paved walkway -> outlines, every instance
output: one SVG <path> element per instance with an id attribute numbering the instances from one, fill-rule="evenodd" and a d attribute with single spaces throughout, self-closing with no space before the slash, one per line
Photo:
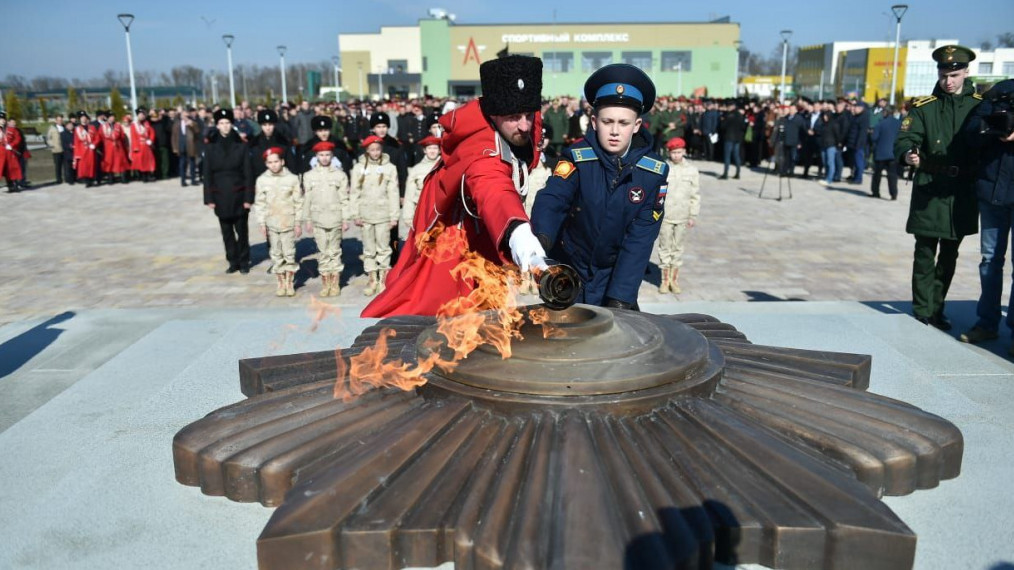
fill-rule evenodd
<path id="1" fill-rule="evenodd" d="M 42 186 L 19 194 L 0 193 L 4 223 L 0 225 L 0 243 L 4 243 L 4 278 L 0 280 L 0 324 L 72 310 L 100 308 L 179 307 L 304 307 L 319 290 L 313 238 L 303 238 L 298 248 L 302 262 L 296 298 L 275 298 L 273 277 L 265 274 L 268 263 L 266 245 L 258 234 L 252 235 L 254 270 L 247 276 L 223 274 L 226 265 L 216 218 L 201 202 L 201 190 L 170 181 L 91 188 L 65 185 Z M 793 198 L 778 201 L 778 177 L 767 177 L 762 199 L 757 198 L 764 174 L 744 170 L 742 180 L 719 181 L 714 175 L 720 164 L 702 163 L 702 214 L 697 227 L 691 231 L 681 281 L 680 301 L 845 300 L 887 303 L 906 311 L 910 297 L 910 270 L 913 239 L 903 232 L 912 187 L 903 182 L 898 202 L 870 199 L 867 186 L 841 185 L 826 189 L 811 181 L 792 179 Z M 346 240 L 343 293 L 330 301 L 356 313 L 366 302 L 357 235 Z M 965 239 L 950 299 L 970 301 L 978 297 L 978 238 Z M 664 301 L 657 291 L 659 273 L 653 257 L 651 271 L 641 287 L 641 303 Z M 782 184 L 787 198 L 787 179 Z"/>

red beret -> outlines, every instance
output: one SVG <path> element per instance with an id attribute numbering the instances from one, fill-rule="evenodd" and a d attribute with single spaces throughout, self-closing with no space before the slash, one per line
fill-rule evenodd
<path id="1" fill-rule="evenodd" d="M 431 135 L 425 137 L 418 142 L 419 146 L 424 147 L 431 145 L 440 145 L 440 139 Z"/>
<path id="2" fill-rule="evenodd" d="M 330 141 L 320 141 L 314 145 L 311 149 L 314 153 L 318 152 L 327 151 L 331 151 L 335 148 L 335 144 Z"/>
<path id="3" fill-rule="evenodd" d="M 686 143 L 684 139 L 680 137 L 674 137 L 667 142 L 666 145 L 667 150 L 673 150 L 679 148 L 686 148 Z"/>
<path id="4" fill-rule="evenodd" d="M 280 157 L 284 157 L 285 151 L 282 147 L 274 146 L 265 150 L 262 154 L 262 159 L 267 161 L 268 156 L 272 154 L 276 154 Z"/>
<path id="5" fill-rule="evenodd" d="M 382 145 L 384 140 L 380 137 L 375 135 L 371 135 L 362 140 L 362 145 L 364 148 L 368 147 L 372 144 L 376 143 Z"/>

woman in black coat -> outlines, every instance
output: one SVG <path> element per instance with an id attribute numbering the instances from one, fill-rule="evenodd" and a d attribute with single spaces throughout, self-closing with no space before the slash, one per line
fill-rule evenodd
<path id="1" fill-rule="evenodd" d="M 204 152 L 204 203 L 213 209 L 219 221 L 229 266 L 226 272 L 231 273 L 238 271 L 244 274 L 249 273 L 250 261 L 250 250 L 248 232 L 248 221 L 249 209 L 254 201 L 255 189 L 249 177 L 250 169 L 248 148 L 232 125 L 232 110 L 220 109 L 214 113 L 216 129 L 209 134 Z"/>

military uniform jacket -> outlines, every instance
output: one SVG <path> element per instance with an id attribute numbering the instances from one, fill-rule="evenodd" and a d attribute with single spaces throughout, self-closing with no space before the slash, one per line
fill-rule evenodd
<path id="1" fill-rule="evenodd" d="M 960 95 L 947 95 L 937 84 L 932 95 L 916 100 L 910 113 L 903 121 L 894 149 L 895 157 L 904 164 L 904 154 L 914 148 L 919 148 L 920 166 L 916 173 L 906 229 L 908 233 L 929 237 L 953 239 L 978 232 L 978 213 L 973 184 L 972 162 L 967 146 L 958 134 L 967 116 L 982 100 L 975 92 L 971 82 L 967 79 Z"/>
<path id="2" fill-rule="evenodd" d="M 437 160 L 429 160 L 424 157 L 421 161 L 409 169 L 405 192 L 404 201 L 402 205 L 402 212 L 401 221 L 407 227 L 411 226 L 415 212 L 424 183 L 426 177 L 437 163 Z"/>
<path id="3" fill-rule="evenodd" d="M 303 185 L 305 192 L 305 218 L 310 220 L 316 226 L 330 229 L 339 227 L 343 222 L 352 220 L 355 216 L 350 206 L 349 181 L 343 170 L 332 166 L 318 166 L 303 174 Z"/>
<path id="4" fill-rule="evenodd" d="M 351 206 L 354 218 L 359 219 L 366 223 L 375 224 L 395 222 L 399 219 L 399 203 L 398 176 L 396 167 L 392 163 L 386 153 L 381 155 L 380 162 L 369 161 L 366 155 L 361 156 L 353 168 L 352 179 Z"/>
<path id="5" fill-rule="evenodd" d="M 691 219 L 696 219 L 700 211 L 700 196 L 699 192 L 700 176 L 697 168 L 684 159 L 679 165 L 668 160 L 669 173 L 667 179 L 668 189 L 667 194 L 664 198 L 664 222 L 673 225 L 684 223 Z"/>
<path id="6" fill-rule="evenodd" d="M 254 205 L 254 215 L 257 223 L 275 231 L 292 231 L 296 225 L 302 224 L 304 219 L 303 208 L 303 199 L 298 177 L 290 172 L 287 168 L 283 167 L 281 171 L 276 174 L 267 170 L 256 179 L 256 195 Z"/>
<path id="7" fill-rule="evenodd" d="M 600 148 L 594 130 L 589 129 L 583 140 L 569 148 L 555 168 L 545 188 L 538 193 L 532 212 L 532 227 L 552 258 L 572 266 L 580 274 L 584 287 L 579 301 L 600 306 L 609 299 L 634 304 L 664 213 L 668 165 L 650 150 L 655 142 L 643 127 L 635 135 L 630 149 L 625 157 L 610 156 Z"/>
<path id="8" fill-rule="evenodd" d="M 215 204 L 215 214 L 221 219 L 231 219 L 245 216 L 244 203 L 252 204 L 255 198 L 253 185 L 249 179 L 250 168 L 248 148 L 241 140 L 237 131 L 233 130 L 224 139 L 216 129 L 209 135 L 204 155 L 204 204 Z"/>

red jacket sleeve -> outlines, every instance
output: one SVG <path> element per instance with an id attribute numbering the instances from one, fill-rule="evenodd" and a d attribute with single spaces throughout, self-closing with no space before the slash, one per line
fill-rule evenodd
<path id="1" fill-rule="evenodd" d="M 516 220 L 528 222 L 521 198 L 512 181 L 510 164 L 495 157 L 475 161 L 466 172 L 466 187 L 475 205 L 479 217 L 489 234 L 495 238 L 494 243 L 504 262 L 512 262 L 505 245 L 506 237 L 505 232 L 512 221 Z"/>

